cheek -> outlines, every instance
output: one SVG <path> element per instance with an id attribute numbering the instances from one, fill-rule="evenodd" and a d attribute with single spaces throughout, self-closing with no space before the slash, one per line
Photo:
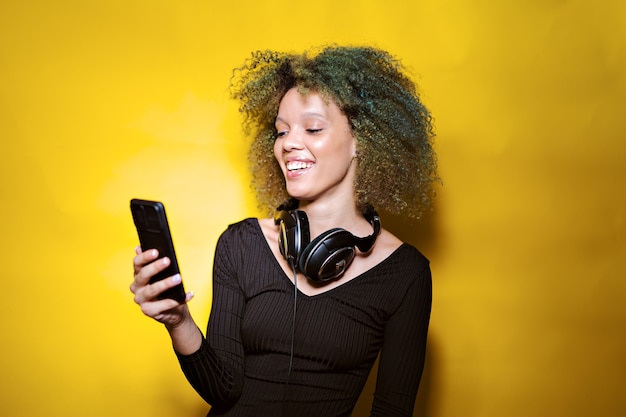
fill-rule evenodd
<path id="1" fill-rule="evenodd" d="M 341 142 L 337 144 L 336 153 L 344 156 L 348 159 L 353 159 L 356 153 L 356 140 L 350 135 L 345 135 Z"/>

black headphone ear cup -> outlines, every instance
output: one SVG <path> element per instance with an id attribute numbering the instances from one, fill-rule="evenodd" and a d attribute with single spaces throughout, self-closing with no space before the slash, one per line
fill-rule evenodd
<path id="1" fill-rule="evenodd" d="M 344 229 L 336 228 L 324 232 L 308 244 L 302 251 L 298 264 L 299 268 L 307 277 L 313 281 L 327 281 L 341 276 L 345 270 L 350 264 L 354 258 L 355 254 L 354 243 L 354 236 Z"/>
<path id="2" fill-rule="evenodd" d="M 301 250 L 309 243 L 310 237 L 308 219 L 305 212 L 297 210 L 283 210 L 275 214 L 275 223 L 280 225 L 280 230 L 278 240 L 280 252 L 286 260 L 297 265 Z"/>

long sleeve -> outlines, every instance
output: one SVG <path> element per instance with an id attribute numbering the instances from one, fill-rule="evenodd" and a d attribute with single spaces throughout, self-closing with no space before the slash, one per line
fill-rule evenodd
<path id="1" fill-rule="evenodd" d="M 432 298 L 432 282 L 430 269 L 427 265 L 419 274 L 407 292 L 398 310 L 393 313 L 386 325 L 379 364 L 376 388 L 371 414 L 372 417 L 393 417 L 412 416 L 416 396 L 424 365 L 427 335 L 430 317 Z"/>
<path id="2" fill-rule="evenodd" d="M 177 354 L 181 368 L 190 383 L 203 399 L 217 409 L 228 407 L 238 400 L 243 386 L 243 369 L 244 353 L 241 341 L 241 323 L 245 302 L 244 296 L 236 280 L 234 262 L 228 255 L 233 251 L 228 247 L 229 241 L 222 236 L 218 242 L 216 250 L 213 272 L 213 298 L 211 311 L 205 339 L 200 349 L 192 355 L 185 356 Z"/>

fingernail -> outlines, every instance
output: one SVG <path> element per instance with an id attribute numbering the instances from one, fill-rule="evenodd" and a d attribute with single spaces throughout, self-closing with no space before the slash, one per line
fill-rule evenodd
<path id="1" fill-rule="evenodd" d="M 150 252 L 150 256 L 155 257 L 158 255 L 158 251 L 156 249 L 152 249 Z"/>
<path id="2" fill-rule="evenodd" d="M 168 265 L 169 263 L 169 258 L 165 257 L 164 259 L 163 257 L 161 261 L 162 265 Z"/>
<path id="3" fill-rule="evenodd" d="M 181 282 L 181 278 L 180 274 L 174 274 L 176 275 L 172 276 L 172 281 L 175 283 L 179 283 Z"/>

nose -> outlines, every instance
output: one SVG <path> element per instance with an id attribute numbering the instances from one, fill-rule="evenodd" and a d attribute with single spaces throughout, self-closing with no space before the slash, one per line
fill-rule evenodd
<path id="1" fill-rule="evenodd" d="M 286 134 L 282 138 L 282 147 L 284 151 L 289 151 L 303 149 L 304 146 L 303 141 L 303 135 L 300 129 L 295 128 L 291 130 Z"/>

